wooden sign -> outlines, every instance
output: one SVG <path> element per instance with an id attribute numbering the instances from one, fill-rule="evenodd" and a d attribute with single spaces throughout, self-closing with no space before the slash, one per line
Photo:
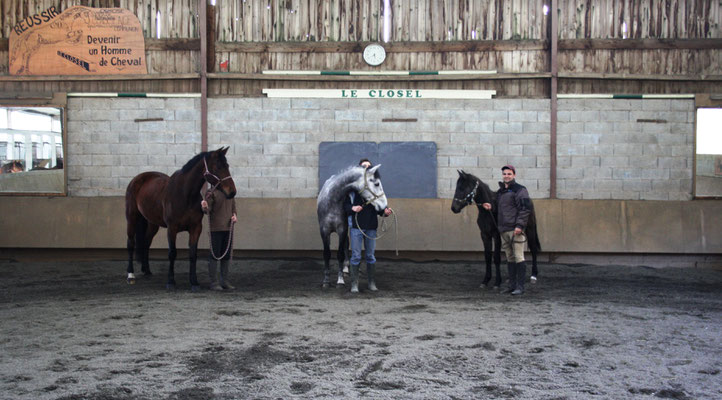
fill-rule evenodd
<path id="1" fill-rule="evenodd" d="M 80 6 L 74 6 L 60 13 L 53 6 L 37 14 L 28 17 L 17 23 L 12 29 L 9 40 L 9 71 L 11 75 L 85 75 L 146 74 L 145 47 L 143 35 L 138 18 L 128 10 L 120 8 L 92 8 Z"/>

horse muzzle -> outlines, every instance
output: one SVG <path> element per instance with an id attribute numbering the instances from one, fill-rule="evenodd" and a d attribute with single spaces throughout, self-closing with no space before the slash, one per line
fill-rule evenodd
<path id="1" fill-rule="evenodd" d="M 228 182 L 223 182 L 223 183 L 220 187 L 221 190 L 226 197 L 227 199 L 231 199 L 235 197 L 237 193 L 235 185 L 232 179 Z"/>

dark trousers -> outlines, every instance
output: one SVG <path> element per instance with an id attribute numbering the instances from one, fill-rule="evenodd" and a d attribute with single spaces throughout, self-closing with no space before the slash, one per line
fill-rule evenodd
<path id="1" fill-rule="evenodd" d="M 213 251 L 213 253 L 208 256 L 212 259 L 214 253 L 217 258 L 220 257 L 228 247 L 228 242 L 230 234 L 230 231 L 211 231 L 211 244 Z M 227 253 L 221 260 L 229 260 L 231 255 L 231 251 L 229 249 Z"/>

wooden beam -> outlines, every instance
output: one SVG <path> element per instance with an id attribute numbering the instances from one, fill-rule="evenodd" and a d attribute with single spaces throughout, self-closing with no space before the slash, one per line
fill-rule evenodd
<path id="1" fill-rule="evenodd" d="M 550 78 L 551 74 L 546 72 L 541 73 L 512 73 L 481 75 L 477 74 L 447 75 L 391 75 L 381 76 L 371 75 L 367 76 L 359 75 L 279 75 L 257 74 L 223 73 L 209 73 L 207 78 L 219 80 L 256 80 L 279 81 L 446 81 L 469 80 L 503 80 L 526 79 L 546 79 Z"/>
<path id="2" fill-rule="evenodd" d="M 383 44 L 387 53 L 447 52 L 511 51 L 520 50 L 544 50 L 550 47 L 547 40 L 502 40 L 500 41 L 461 41 L 427 42 L 396 42 Z M 233 42 L 216 42 L 216 51 L 221 52 L 262 53 L 268 52 L 291 53 L 346 53 L 361 52 L 370 42 Z"/>
<path id="3" fill-rule="evenodd" d="M 558 4 L 557 0 L 552 0 L 550 12 L 551 14 L 551 30 L 550 34 L 551 42 L 550 57 L 551 61 L 550 102 L 550 198 L 553 199 L 557 198 L 557 113 L 558 108 L 557 99 L 558 77 L 558 11 Z"/>
<path id="4" fill-rule="evenodd" d="M 722 49 L 722 39 L 714 39 L 568 39 L 558 40 L 558 51 L 583 50 L 612 50 L 635 49 L 641 50 L 672 49 L 687 50 Z M 442 52 L 510 51 L 521 50 L 548 50 L 550 46 L 549 40 L 503 40 L 499 41 L 455 41 L 433 42 L 400 42 L 384 44 L 387 53 Z M 293 53 L 298 52 L 323 53 L 346 52 L 361 52 L 368 42 L 215 42 L 216 51 L 260 53 L 267 52 Z M 192 50 L 200 51 L 200 38 L 171 38 L 161 39 L 145 38 L 146 51 Z M 9 47 L 7 37 L 0 40 L 0 51 L 8 51 Z"/>
<path id="5" fill-rule="evenodd" d="M 206 26 L 208 31 L 207 30 L 206 39 L 207 45 L 206 52 L 207 64 L 206 62 L 207 72 L 213 72 L 215 68 L 215 58 L 216 54 L 215 43 L 216 34 L 215 23 L 215 7 L 209 3 L 207 5 L 207 22 Z"/>
<path id="6" fill-rule="evenodd" d="M 207 151 L 208 147 L 208 142 L 207 127 L 208 123 L 207 74 L 207 10 L 207 0 L 198 0 L 198 7 L 200 14 L 200 55 L 201 65 L 200 76 L 201 98 L 200 100 L 201 110 L 200 122 L 201 126 L 201 151 Z"/>
<path id="7" fill-rule="evenodd" d="M 171 38 L 161 39 L 145 38 L 145 47 L 146 51 L 164 51 L 175 50 L 200 51 L 200 39 L 196 38 Z"/>
<path id="8" fill-rule="evenodd" d="M 685 50 L 722 49 L 722 39 L 567 39 L 559 41 L 559 50 L 622 50 L 624 49 L 639 50 L 674 49 Z"/>
<path id="9" fill-rule="evenodd" d="M 116 81 L 139 80 L 196 80 L 201 76 L 197 73 L 185 73 L 183 74 L 142 74 L 120 75 L 30 75 L 0 75 L 0 81 L 11 82 L 56 81 Z"/>
<path id="10" fill-rule="evenodd" d="M 717 81 L 722 80 L 722 75 L 676 75 L 654 74 L 632 74 L 592 73 L 564 72 L 558 74 L 559 78 L 566 79 L 584 79 L 607 80 L 645 80 L 668 81 Z"/>

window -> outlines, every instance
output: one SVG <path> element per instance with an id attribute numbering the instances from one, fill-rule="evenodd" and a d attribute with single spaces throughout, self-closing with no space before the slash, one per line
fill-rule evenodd
<path id="1" fill-rule="evenodd" d="M 696 118 L 695 193 L 696 197 L 722 197 L 722 130 L 719 129 L 722 124 L 722 108 L 698 108 Z"/>
<path id="2" fill-rule="evenodd" d="M 9 104 L 4 106 L 0 105 L 0 194 L 17 193 L 52 194 L 64 194 L 66 178 L 63 160 L 63 108 L 56 106 L 30 106 Z"/>

